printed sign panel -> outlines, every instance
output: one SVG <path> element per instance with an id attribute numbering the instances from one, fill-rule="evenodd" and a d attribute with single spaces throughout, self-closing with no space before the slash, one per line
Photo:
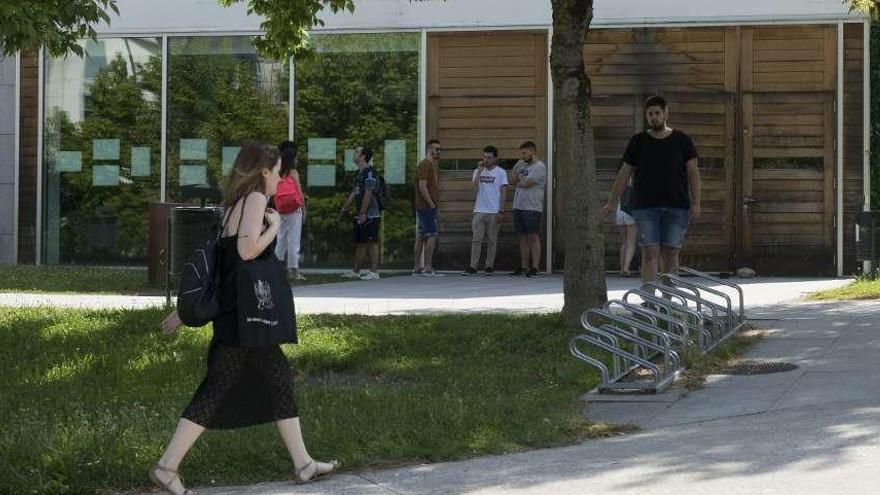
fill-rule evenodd
<path id="1" fill-rule="evenodd" d="M 179 173 L 179 185 L 182 186 L 207 184 L 207 166 L 203 165 L 181 165 Z"/>
<path id="2" fill-rule="evenodd" d="M 95 139 L 93 142 L 93 160 L 119 160 L 120 152 L 120 139 Z"/>
<path id="3" fill-rule="evenodd" d="M 146 177 L 151 175 L 151 147 L 132 147 L 131 154 L 131 173 L 132 177 Z"/>
<path id="4" fill-rule="evenodd" d="M 308 181 L 307 185 L 310 187 L 335 187 L 336 165 L 308 165 Z"/>
<path id="5" fill-rule="evenodd" d="M 56 159 L 56 168 L 58 172 L 82 172 L 82 152 L 78 151 L 58 151 Z"/>
<path id="6" fill-rule="evenodd" d="M 200 161 L 207 160 L 207 151 L 208 139 L 180 139 L 180 159 L 188 161 Z"/>
<path id="7" fill-rule="evenodd" d="M 385 140 L 385 162 L 384 177 L 387 184 L 405 184 L 406 180 L 406 140 Z"/>
<path id="8" fill-rule="evenodd" d="M 336 138 L 310 138 L 308 141 L 308 157 L 310 161 L 317 161 L 326 160 L 335 162 L 336 158 Z"/>
<path id="9" fill-rule="evenodd" d="M 235 160 L 240 150 L 240 146 L 223 146 L 222 149 L 222 159 L 221 157 L 223 175 L 227 175 L 231 171 L 234 166 Z"/>
<path id="10" fill-rule="evenodd" d="M 119 173 L 120 167 L 117 165 L 93 165 L 93 186 L 98 187 L 115 187 L 119 185 Z"/>

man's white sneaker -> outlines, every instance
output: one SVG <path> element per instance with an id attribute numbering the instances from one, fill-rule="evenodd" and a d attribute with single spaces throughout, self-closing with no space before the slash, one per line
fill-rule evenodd
<path id="1" fill-rule="evenodd" d="M 366 281 L 373 280 L 377 280 L 381 279 L 379 273 L 370 271 L 360 277 L 360 279 Z"/>

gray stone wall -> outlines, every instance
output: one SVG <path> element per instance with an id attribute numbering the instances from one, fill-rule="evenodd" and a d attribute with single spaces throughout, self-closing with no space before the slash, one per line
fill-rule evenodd
<path id="1" fill-rule="evenodd" d="M 15 83 L 15 58 L 0 56 L 0 263 L 15 263 L 13 243 L 14 237 L 15 187 L 14 183 L 15 171 Z"/>

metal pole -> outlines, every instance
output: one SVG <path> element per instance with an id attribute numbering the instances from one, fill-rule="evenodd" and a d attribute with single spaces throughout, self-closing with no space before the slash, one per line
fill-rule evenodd
<path id="1" fill-rule="evenodd" d="M 166 177 L 167 179 L 167 124 L 168 114 L 167 110 L 168 76 L 168 58 L 169 54 L 168 45 L 168 35 L 162 35 L 162 78 L 161 111 L 160 174 L 160 202 L 167 202 Z"/>
<path id="2" fill-rule="evenodd" d="M 844 252 L 843 223 L 844 219 L 843 212 L 844 205 L 843 190 L 843 182 L 844 117 L 844 24 L 841 20 L 837 27 L 837 135 L 837 175 L 836 208 L 837 226 L 836 233 L 837 239 L 836 262 L 837 276 L 842 278 L 844 271 L 844 262 L 843 258 Z"/>

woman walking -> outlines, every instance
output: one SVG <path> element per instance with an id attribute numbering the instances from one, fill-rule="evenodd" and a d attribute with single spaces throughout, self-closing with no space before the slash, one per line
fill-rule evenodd
<path id="1" fill-rule="evenodd" d="M 291 141 L 284 141 L 279 146 L 281 157 L 280 181 L 274 200 L 275 206 L 281 217 L 281 223 L 278 233 L 278 240 L 275 250 L 276 256 L 284 262 L 286 255 L 286 264 L 288 271 L 288 275 L 291 280 L 306 280 L 299 272 L 299 257 L 302 229 L 306 214 L 306 209 L 299 176 L 296 169 L 297 161 L 297 152 L 295 144 Z"/>
<path id="2" fill-rule="evenodd" d="M 627 185 L 622 194 L 616 213 L 615 223 L 619 228 L 621 235 L 621 244 L 619 252 L 620 272 L 622 277 L 632 277 L 630 267 L 636 251 L 637 233 L 637 228 L 635 220 L 630 214 L 629 204 L 632 193 L 632 187 Z"/>
<path id="3" fill-rule="evenodd" d="M 339 468 L 340 462 L 317 462 L 309 454 L 305 446 L 294 396 L 291 370 L 279 344 L 297 342 L 296 325 L 276 325 L 284 332 L 256 338 L 245 329 L 239 314 L 250 310 L 239 306 L 247 262 L 271 259 L 273 263 L 280 265 L 274 254 L 275 240 L 280 224 L 279 214 L 268 206 L 268 198 L 276 192 L 281 164 L 277 148 L 250 141 L 242 147 L 225 187 L 223 203 L 226 209 L 218 252 L 221 282 L 218 296 L 221 307 L 228 308 L 213 321 L 214 334 L 208 352 L 206 375 L 179 421 L 175 432 L 162 456 L 149 473 L 152 480 L 169 493 L 176 495 L 190 494 L 177 472 L 181 461 L 205 429 L 229 429 L 274 421 L 294 463 L 293 475 L 297 483 L 310 482 Z M 293 306 L 277 299 L 273 306 L 270 298 L 276 292 L 259 280 L 247 295 L 273 307 L 288 308 L 277 318 L 283 322 L 295 321 Z M 179 324 L 179 319 L 169 317 L 163 324 L 172 333 Z"/>

